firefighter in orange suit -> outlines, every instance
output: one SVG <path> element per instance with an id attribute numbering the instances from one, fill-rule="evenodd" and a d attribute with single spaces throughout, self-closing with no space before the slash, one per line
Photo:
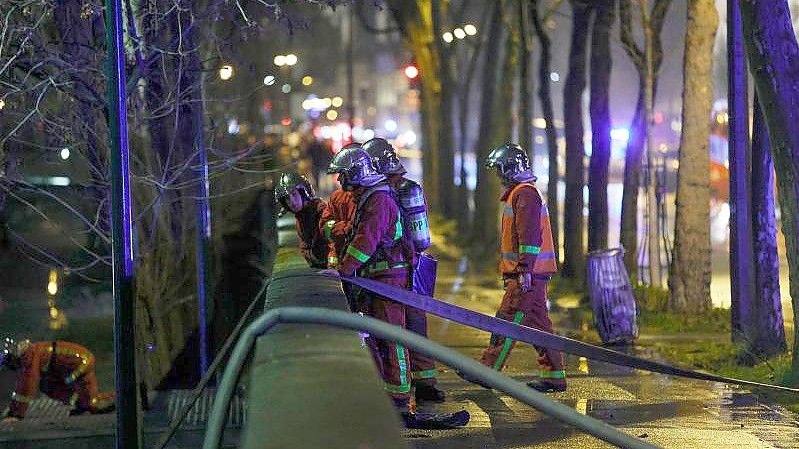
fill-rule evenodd
<path id="1" fill-rule="evenodd" d="M 551 276 L 557 272 L 553 241 L 547 208 L 540 192 L 534 184 L 536 179 L 532 172 L 526 152 L 517 144 L 505 144 L 494 149 L 487 158 L 486 167 L 496 169 L 506 189 L 501 199 L 503 203 L 500 268 L 506 290 L 496 317 L 547 332 L 553 333 L 552 323 L 548 315 L 547 304 L 547 286 Z M 558 351 L 536 346 L 539 355 L 540 377 L 527 385 L 541 392 L 566 391 L 566 382 L 562 354 Z M 498 371 L 502 370 L 515 344 L 512 339 L 493 334 L 489 345 L 480 358 L 481 363 Z"/>
<path id="2" fill-rule="evenodd" d="M 433 359 L 413 350 L 410 354 L 413 383 L 415 390 L 415 398 L 419 401 L 441 402 L 445 400 L 445 393 L 436 387 L 437 381 L 437 370 Z M 373 138 L 362 145 L 372 159 L 373 163 L 378 171 L 387 176 L 389 185 L 396 191 L 401 184 L 406 181 L 405 175 L 406 171 L 394 149 L 389 142 L 382 138 Z M 406 326 L 409 330 L 425 337 L 428 337 L 428 326 L 426 313 L 414 307 L 406 307 Z M 417 252 L 425 248 L 416 247 Z"/>
<path id="3" fill-rule="evenodd" d="M 63 341 L 51 341 L 32 343 L 27 340 L 17 342 L 6 337 L 0 350 L 0 365 L 19 373 L 7 416 L 2 421 L 7 422 L 23 419 L 31 401 L 39 391 L 53 399 L 72 406 L 70 415 L 107 413 L 114 410 L 113 393 L 99 393 L 95 373 L 95 357 L 89 350 L 77 344 Z"/>
<path id="4" fill-rule="evenodd" d="M 353 217 L 354 217 L 357 205 L 353 192 L 340 188 L 333 192 L 328 200 L 327 207 L 321 217 L 319 225 L 320 230 L 327 240 L 333 246 L 328 257 L 328 268 L 335 268 L 344 256 L 347 238 L 351 230 Z M 353 142 L 343 147 L 341 151 L 351 148 L 361 148 L 361 143 Z"/>

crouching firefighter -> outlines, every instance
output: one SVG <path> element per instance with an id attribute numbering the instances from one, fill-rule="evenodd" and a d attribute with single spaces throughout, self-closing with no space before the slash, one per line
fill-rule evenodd
<path id="1" fill-rule="evenodd" d="M 360 146 L 340 150 L 333 159 L 328 170 L 329 174 L 337 173 L 344 189 L 352 191 L 357 202 L 357 206 L 345 254 L 337 269 L 342 277 L 348 277 L 356 274 L 401 288 L 409 288 L 410 269 L 413 262 L 413 251 L 404 235 L 399 206 L 390 187 L 386 184 L 386 177 L 376 171 L 367 153 Z M 410 399 L 410 386 L 409 354 L 406 348 L 391 341 L 377 340 L 375 345 L 386 389 L 406 422 L 414 420 Z M 361 310 L 376 318 L 398 326 L 405 327 L 406 312 L 404 305 L 365 291 L 358 297 Z"/>
<path id="2" fill-rule="evenodd" d="M 496 317 L 550 333 L 554 331 L 547 311 L 547 286 L 551 276 L 557 272 L 553 241 L 547 207 L 540 192 L 534 185 L 535 179 L 526 152 L 517 144 L 505 144 L 494 149 L 487 158 L 486 167 L 495 169 L 506 189 L 500 200 L 504 202 L 501 231 L 500 270 L 504 283 L 505 292 Z M 566 391 L 566 382 L 562 354 L 558 351 L 536 346 L 540 368 L 539 379 L 528 382 L 528 386 L 542 392 Z M 480 360 L 482 364 L 499 371 L 504 367 L 516 342 L 509 338 L 494 334 Z"/>
<path id="3" fill-rule="evenodd" d="M 394 149 L 384 138 L 374 138 L 364 143 L 363 147 L 369 155 L 377 171 L 387 177 L 387 182 L 394 190 L 399 202 L 405 231 L 413 244 L 416 262 L 413 269 L 412 288 L 414 292 L 430 296 L 434 295 L 437 260 L 421 252 L 430 247 L 431 242 L 427 214 L 426 201 L 421 186 L 417 183 L 405 177 L 406 171 Z M 412 351 L 410 355 L 411 359 L 412 383 L 415 388 L 415 397 L 417 401 L 429 401 L 440 402 L 445 400 L 445 393 L 436 387 L 437 381 L 437 372 L 434 360 L 422 354 Z M 424 337 L 428 336 L 427 315 L 422 311 L 413 307 L 406 307 L 406 325 L 407 329 Z"/>
<path id="4" fill-rule="evenodd" d="M 295 172 L 288 172 L 281 175 L 275 191 L 275 196 L 278 204 L 282 207 L 281 214 L 290 211 L 295 215 L 295 225 L 299 240 L 299 247 L 310 266 L 316 268 L 326 268 L 328 255 L 332 247 L 320 232 L 318 224 L 321 217 L 326 208 L 325 202 L 321 199 L 316 197 L 313 188 L 307 178 Z"/>
<path id="5" fill-rule="evenodd" d="M 23 419 L 30 404 L 39 391 L 49 397 L 72 407 L 70 415 L 79 415 L 85 413 L 98 414 L 112 412 L 115 408 L 113 393 L 99 393 L 95 373 L 95 356 L 87 349 L 77 344 L 63 341 L 52 341 L 32 343 L 28 340 L 16 341 L 7 337 L 0 348 L 0 366 L 19 372 L 7 415 L 3 418 L 3 422 L 17 421 Z"/>

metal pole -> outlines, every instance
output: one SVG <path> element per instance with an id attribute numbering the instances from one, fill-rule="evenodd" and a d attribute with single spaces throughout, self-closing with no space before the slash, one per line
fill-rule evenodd
<path id="1" fill-rule="evenodd" d="M 351 130 L 354 126 L 355 106 L 354 81 L 354 28 L 355 24 L 354 19 L 354 11 L 355 5 L 352 5 L 349 11 L 347 49 L 347 105 L 348 119 Z"/>
<path id="2" fill-rule="evenodd" d="M 107 79 L 108 123 L 110 142 L 111 178 L 111 193 L 112 266 L 113 272 L 115 371 L 117 410 L 116 448 L 140 448 L 141 438 L 138 409 L 138 391 L 136 387 L 133 276 L 133 249 L 131 204 L 125 80 L 125 59 L 124 55 L 122 9 L 119 0 L 105 0 L 105 12 L 107 47 Z"/>
<path id="3" fill-rule="evenodd" d="M 750 163 L 748 85 L 748 80 L 742 33 L 742 21 L 739 1 L 727 1 L 728 88 L 728 108 L 729 124 L 728 141 L 729 147 L 730 217 L 730 268 L 731 288 L 732 340 L 740 340 L 745 330 L 743 324 L 753 319 L 752 308 L 754 295 L 753 244 L 751 213 Z"/>
<path id="4" fill-rule="evenodd" d="M 211 233 L 208 167 L 206 150 L 204 142 L 203 87 L 203 77 L 198 58 L 198 62 L 199 85 L 195 87 L 199 91 L 192 106 L 195 142 L 194 148 L 197 153 L 198 169 L 198 188 L 196 204 L 196 216 L 197 220 L 196 243 L 197 291 L 198 297 L 198 320 L 200 373 L 201 377 L 207 372 L 209 364 L 208 331 L 209 318 L 207 297 L 209 282 L 208 249 Z"/>

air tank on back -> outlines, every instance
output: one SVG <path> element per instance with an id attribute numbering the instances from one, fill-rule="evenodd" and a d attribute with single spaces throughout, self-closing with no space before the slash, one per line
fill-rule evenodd
<path id="1" fill-rule="evenodd" d="M 410 235 L 415 247 L 416 251 L 421 252 L 430 247 L 431 243 L 431 239 L 425 199 L 423 191 L 419 184 L 411 180 L 405 179 L 397 188 L 397 192 L 401 206 L 404 212 L 405 228 Z"/>

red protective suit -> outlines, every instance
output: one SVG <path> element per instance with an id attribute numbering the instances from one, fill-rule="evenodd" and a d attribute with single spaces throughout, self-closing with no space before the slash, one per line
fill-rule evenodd
<path id="1" fill-rule="evenodd" d="M 553 333 L 552 323 L 549 317 L 546 304 L 548 280 L 556 270 L 547 210 L 539 191 L 531 184 L 518 184 L 507 189 L 501 199 L 505 204 L 502 223 L 502 242 L 500 268 L 505 284 L 505 293 L 497 313 L 497 317 L 547 332 Z M 490 344 L 481 357 L 480 362 L 499 371 L 503 368 L 515 344 L 512 339 L 494 334 L 491 338 Z M 561 352 L 537 346 L 541 368 L 540 377 L 555 382 L 564 382 L 565 376 Z M 519 273 L 530 273 L 532 277 L 531 289 L 522 293 L 518 279 Z"/>
<path id="2" fill-rule="evenodd" d="M 94 368 L 95 357 L 89 350 L 75 343 L 57 341 L 32 343 L 21 356 L 21 369 L 9 408 L 9 416 L 23 418 L 31 401 L 39 391 L 51 398 L 74 407 L 78 411 L 101 412 L 113 405 L 113 393 L 99 394 Z"/>
<path id="3" fill-rule="evenodd" d="M 357 225 L 338 270 L 344 276 L 352 276 L 357 272 L 361 275 L 394 286 L 407 288 L 409 284 L 409 268 L 413 262 L 413 253 L 404 234 L 399 206 L 391 194 L 390 186 L 382 185 L 371 193 L 356 213 Z M 411 377 L 408 350 L 402 346 L 389 341 L 377 340 L 376 345 L 386 389 L 395 401 L 396 405 L 402 408 L 408 407 L 410 403 L 410 387 Z M 404 305 L 364 291 L 361 302 L 365 310 L 372 316 L 398 326 L 405 327 L 406 310 Z M 358 189 L 355 193 L 356 200 L 368 192 L 364 189 Z"/>
<path id="4" fill-rule="evenodd" d="M 319 224 L 321 218 L 327 208 L 327 206 L 323 200 L 317 198 L 305 203 L 302 209 L 295 214 L 295 225 L 299 239 L 299 245 L 302 252 L 309 265 L 315 268 L 326 268 L 328 255 L 332 246 L 320 231 Z"/>
<path id="5" fill-rule="evenodd" d="M 437 371 L 434 360 L 422 354 L 412 351 L 410 354 L 413 383 L 417 385 L 435 385 L 437 382 Z M 426 313 L 416 308 L 406 306 L 406 328 L 411 331 L 425 337 L 428 335 L 428 326 Z M 405 179 L 403 175 L 399 174 L 390 177 L 388 180 L 389 185 L 396 189 Z"/>
<path id="6" fill-rule="evenodd" d="M 328 201 L 327 207 L 320 218 L 319 225 L 320 231 L 332 245 L 328 258 L 328 268 L 335 268 L 338 264 L 339 260 L 343 258 L 348 236 L 350 232 L 357 205 L 353 193 L 339 189 L 332 193 Z"/>

